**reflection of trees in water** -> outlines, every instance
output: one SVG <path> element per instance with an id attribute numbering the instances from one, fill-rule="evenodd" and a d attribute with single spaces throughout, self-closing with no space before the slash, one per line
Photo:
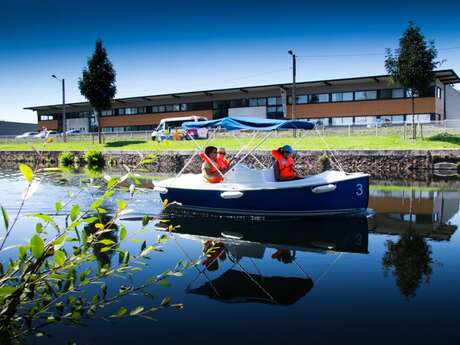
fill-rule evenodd
<path id="1" fill-rule="evenodd" d="M 412 231 L 410 231 L 400 237 L 396 243 L 390 240 L 386 242 L 387 250 L 382 259 L 384 268 L 386 273 L 392 269 L 396 279 L 396 284 L 404 296 L 408 299 L 415 296 L 416 291 L 424 279 L 425 283 L 429 282 L 432 271 L 431 249 L 424 238 Z"/>
<path id="2" fill-rule="evenodd" d="M 116 245 L 110 250 L 102 252 L 102 248 L 107 247 L 101 243 L 97 243 L 92 245 L 93 253 L 98 263 L 99 269 L 104 268 L 110 268 L 111 259 L 116 249 Z M 110 231 L 104 232 L 98 235 L 98 241 L 105 239 L 108 239 L 116 243 L 118 242 L 117 234 L 118 226 L 112 222 L 110 225 L 105 228 L 105 230 L 112 230 Z M 95 233 L 99 230 L 94 226 L 98 223 L 106 224 L 112 219 L 107 216 L 101 216 L 101 219 L 96 221 L 88 224 L 83 228 L 87 236 L 96 234 Z"/>

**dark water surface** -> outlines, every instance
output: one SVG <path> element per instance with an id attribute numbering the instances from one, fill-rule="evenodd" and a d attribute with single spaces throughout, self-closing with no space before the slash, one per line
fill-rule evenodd
<path id="1" fill-rule="evenodd" d="M 177 216 L 171 222 L 181 226 L 164 246 L 164 251 L 154 253 L 149 266 L 135 276 L 137 282 L 173 268 L 179 260 L 198 258 L 210 247 L 218 248 L 213 255 L 202 260 L 197 267 L 188 269 L 183 276 L 169 279 L 171 286 L 157 286 L 147 289 L 155 297 L 152 301 L 140 296 L 131 296 L 122 302 L 130 309 L 138 305 L 156 305 L 167 295 L 176 303 L 184 303 L 184 309 L 158 311 L 156 322 L 139 318 L 132 318 L 113 321 L 91 320 L 84 326 L 53 325 L 46 328 L 51 337 L 28 339 L 28 343 L 47 344 L 65 344 L 72 339 L 78 344 L 272 344 L 460 344 L 460 243 L 459 182 L 454 180 L 443 184 L 442 188 L 424 186 L 408 187 L 409 182 L 371 188 L 370 206 L 374 211 L 374 216 L 336 217 L 279 220 L 243 219 L 230 220 L 192 215 Z M 78 177 L 63 179 L 58 174 L 42 179 L 36 190 L 26 203 L 24 213 L 53 213 L 55 200 L 67 200 L 69 192 L 74 193 L 82 208 L 90 204 L 97 191 L 86 188 L 81 193 Z M 139 218 L 144 214 L 158 216 L 161 211 L 161 201 L 156 193 L 145 188 L 131 200 L 126 193 L 115 196 L 128 200 L 128 211 L 123 222 L 131 232 L 140 228 Z M 12 216 L 18 207 L 25 184 L 17 172 L 3 171 L 0 175 L 0 202 Z M 32 218 L 22 217 L 9 244 L 27 242 L 34 229 Z M 161 229 L 167 223 L 151 224 L 151 231 L 139 235 L 138 239 L 151 241 L 164 233 Z M 127 249 L 138 250 L 139 244 L 122 244 Z M 118 309 L 118 305 L 107 308 L 107 314 Z"/>

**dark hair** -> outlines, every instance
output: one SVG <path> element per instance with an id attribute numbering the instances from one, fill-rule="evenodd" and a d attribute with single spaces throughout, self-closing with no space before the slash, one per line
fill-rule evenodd
<path id="1" fill-rule="evenodd" d="M 212 152 L 217 151 L 217 148 L 214 146 L 210 146 L 206 147 L 204 152 L 206 156 L 210 156 L 210 155 Z"/>

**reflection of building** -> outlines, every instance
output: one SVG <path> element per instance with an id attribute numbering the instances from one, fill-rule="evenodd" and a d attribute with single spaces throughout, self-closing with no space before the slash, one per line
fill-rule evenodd
<path id="1" fill-rule="evenodd" d="M 390 234 L 404 234 L 408 229 L 416 230 L 419 235 L 432 238 L 436 240 L 449 240 L 457 227 L 450 224 L 450 220 L 459 210 L 459 201 L 460 193 L 456 192 L 438 191 L 418 191 L 414 190 L 394 191 L 389 192 L 376 190 L 372 190 L 370 194 L 369 207 L 373 209 L 376 213 L 374 219 L 377 225 L 376 232 Z"/>

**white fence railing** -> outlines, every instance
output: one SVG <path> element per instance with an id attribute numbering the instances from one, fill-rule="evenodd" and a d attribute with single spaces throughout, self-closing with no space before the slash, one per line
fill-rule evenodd
<path id="1" fill-rule="evenodd" d="M 374 123 L 333 126 L 326 126 L 318 125 L 317 128 L 322 135 L 329 136 L 398 136 L 410 138 L 412 134 L 412 124 L 409 122 L 394 122 L 390 123 L 372 122 Z M 460 136 L 460 120 L 445 120 L 443 121 L 421 122 L 416 124 L 418 137 L 430 137 L 439 134 L 445 133 Z M 131 131 L 129 132 L 102 132 L 103 143 L 122 141 L 150 141 L 152 131 Z M 44 138 L 16 138 L 16 136 L 0 136 L 0 144 L 17 143 L 39 143 L 44 141 Z M 98 143 L 98 133 L 86 133 L 88 134 L 67 135 L 67 142 L 87 142 Z M 276 137 L 292 136 L 292 130 L 277 131 Z M 62 135 L 53 136 L 53 140 L 59 142 L 63 141 Z M 302 135 L 317 135 L 315 131 L 307 131 Z M 224 132 L 216 134 L 219 136 L 225 136 L 230 134 Z M 245 136 L 251 134 L 242 132 L 238 135 Z"/>

